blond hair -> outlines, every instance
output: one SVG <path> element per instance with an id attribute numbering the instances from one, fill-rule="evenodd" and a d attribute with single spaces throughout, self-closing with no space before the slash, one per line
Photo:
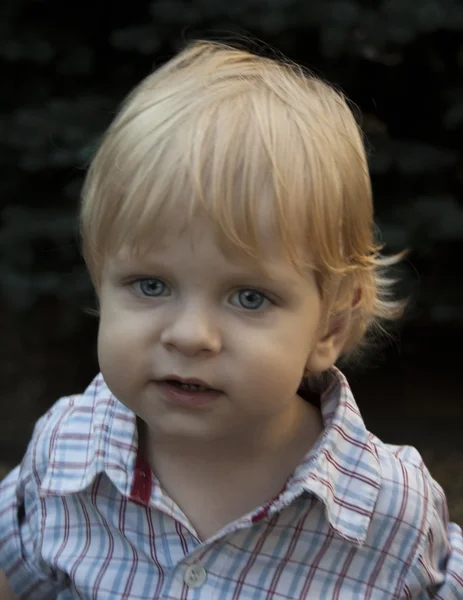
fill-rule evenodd
<path id="1" fill-rule="evenodd" d="M 271 222 L 291 263 L 302 273 L 306 268 L 315 269 L 326 308 L 331 315 L 351 306 L 358 289 L 361 293 L 344 347 L 344 354 L 358 348 L 366 333 L 385 319 L 394 319 L 402 313 L 402 304 L 392 299 L 390 282 L 384 270 L 397 259 L 382 257 L 375 233 L 370 179 L 361 131 L 343 95 L 293 63 L 260 56 L 216 42 L 195 42 L 151 75 L 131 93 L 106 134 L 90 168 L 84 185 L 81 218 L 84 256 L 97 291 L 106 254 L 126 245 L 134 248 L 153 237 L 153 228 L 162 231 L 175 219 L 189 222 L 200 208 L 208 215 L 226 243 L 258 259 L 263 215 Z"/>

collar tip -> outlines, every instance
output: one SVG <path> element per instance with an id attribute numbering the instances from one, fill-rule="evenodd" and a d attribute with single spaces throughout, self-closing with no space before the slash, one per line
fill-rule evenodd
<path id="1" fill-rule="evenodd" d="M 368 531 L 368 525 L 360 526 L 356 527 L 347 525 L 342 523 L 338 523 L 330 521 L 330 525 L 332 530 L 339 536 L 350 543 L 356 546 L 360 547 L 365 545 L 367 539 Z"/>
<path id="2" fill-rule="evenodd" d="M 352 532 L 345 531 L 337 527 L 333 527 L 334 531 L 341 537 L 345 540 L 354 545 L 360 547 L 364 546 L 366 539 L 366 533 L 359 535 Z"/>

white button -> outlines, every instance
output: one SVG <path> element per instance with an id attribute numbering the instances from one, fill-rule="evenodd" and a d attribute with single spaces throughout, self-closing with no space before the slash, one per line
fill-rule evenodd
<path id="1" fill-rule="evenodd" d="M 206 578 L 206 570 L 199 564 L 193 564 L 188 566 L 185 572 L 184 577 L 184 581 L 187 586 L 191 588 L 197 588 L 201 586 L 205 582 Z"/>

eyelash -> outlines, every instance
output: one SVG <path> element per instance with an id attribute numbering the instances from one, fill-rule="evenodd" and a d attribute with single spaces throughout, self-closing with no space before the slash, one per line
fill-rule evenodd
<path id="1" fill-rule="evenodd" d="M 270 298 L 268 294 L 256 288 L 250 287 L 242 287 L 235 291 L 232 296 L 245 292 L 250 292 L 259 295 L 263 300 L 262 304 L 256 308 L 248 308 L 241 305 L 240 307 L 251 312 L 258 312 L 266 302 L 269 305 L 275 305 L 275 302 Z M 163 296 L 162 293 L 157 295 L 150 295 L 143 292 L 141 285 L 145 282 L 153 282 L 160 283 L 167 287 L 167 285 L 161 279 L 153 278 L 138 278 L 128 283 L 139 295 L 145 298 L 158 298 Z"/>

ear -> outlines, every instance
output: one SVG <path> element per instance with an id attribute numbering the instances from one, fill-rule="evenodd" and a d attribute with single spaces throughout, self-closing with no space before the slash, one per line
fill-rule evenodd
<path id="1" fill-rule="evenodd" d="M 306 372 L 313 374 L 319 374 L 326 371 L 332 367 L 335 363 L 342 351 L 346 340 L 349 334 L 352 318 L 359 305 L 361 298 L 361 289 L 355 291 L 351 307 L 330 317 L 316 344 L 308 358 L 306 365 Z"/>

